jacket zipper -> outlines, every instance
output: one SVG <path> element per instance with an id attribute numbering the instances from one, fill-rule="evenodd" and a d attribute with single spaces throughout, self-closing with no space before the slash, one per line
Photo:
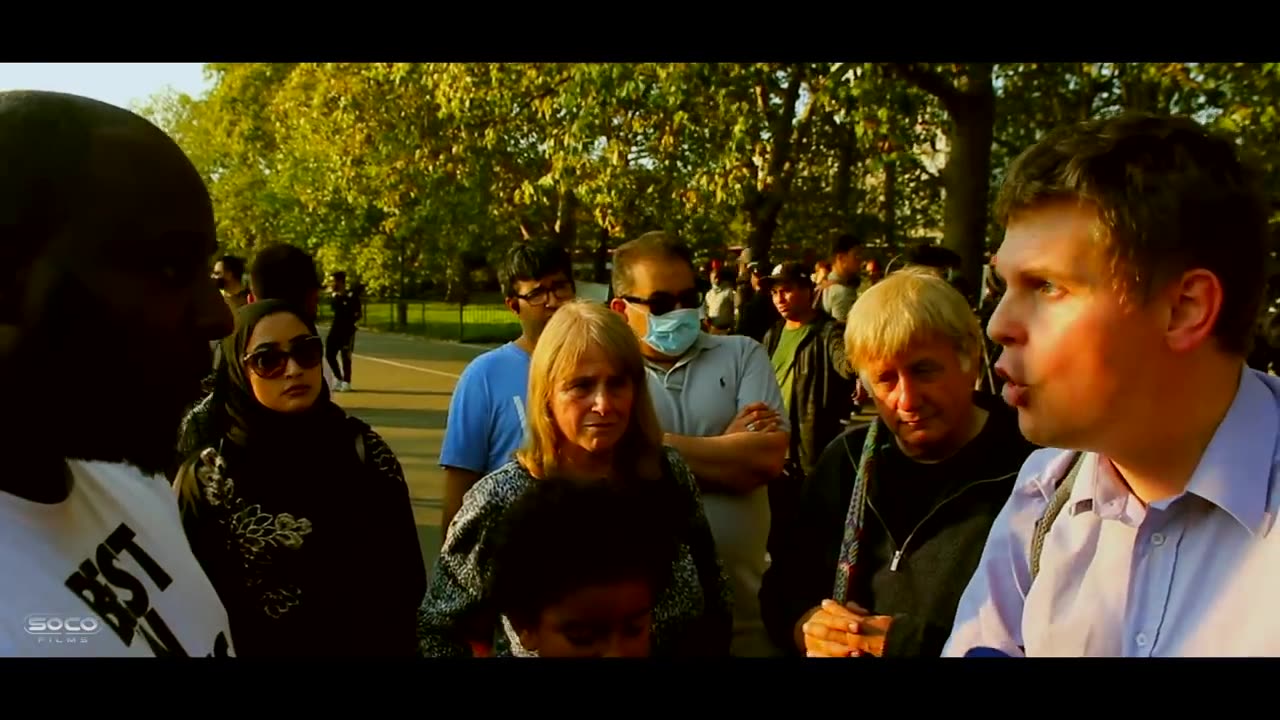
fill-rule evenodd
<path id="1" fill-rule="evenodd" d="M 1006 475 L 996 478 L 977 481 L 963 487 L 936 505 L 913 529 L 904 542 L 900 546 L 896 541 L 884 520 L 868 498 L 867 504 L 885 529 L 886 534 L 895 549 L 889 568 L 891 572 L 897 572 L 903 556 L 913 537 L 925 523 L 944 506 L 973 488 L 985 484 L 999 482 L 1004 480 L 1010 476 Z"/>

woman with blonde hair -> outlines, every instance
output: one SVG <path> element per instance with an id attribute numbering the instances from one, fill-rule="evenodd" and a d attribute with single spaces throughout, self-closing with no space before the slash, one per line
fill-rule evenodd
<path id="1" fill-rule="evenodd" d="M 649 634 L 653 656 L 727 656 L 731 630 L 727 585 L 692 474 L 676 452 L 662 445 L 662 434 L 651 403 L 640 346 L 621 315 L 596 303 L 576 302 L 561 307 L 547 325 L 531 358 L 526 444 L 510 462 L 481 479 L 464 497 L 463 505 L 447 529 L 429 592 L 419 614 L 419 639 L 425 656 L 453 656 L 484 652 L 536 657 L 538 648 L 525 645 L 536 636 L 493 609 L 494 543 L 507 513 L 527 490 L 542 482 L 613 483 L 632 492 L 641 491 L 654 501 L 643 505 L 655 509 L 652 522 L 679 540 L 679 551 L 649 613 L 628 613 L 625 577 L 611 578 L 608 566 L 593 574 L 594 585 L 569 596 L 550 598 L 548 626 L 541 628 L 536 637 L 556 636 L 556 646 L 577 648 L 581 655 L 604 654 L 608 637 Z"/>

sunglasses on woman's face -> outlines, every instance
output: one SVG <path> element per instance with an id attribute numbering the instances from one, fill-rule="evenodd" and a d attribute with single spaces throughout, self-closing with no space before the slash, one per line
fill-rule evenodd
<path id="1" fill-rule="evenodd" d="M 249 369 L 261 378 L 274 379 L 283 375 L 291 359 L 304 369 L 313 369 L 323 361 L 323 340 L 318 336 L 308 336 L 291 341 L 288 349 L 270 347 L 257 350 L 245 356 L 244 361 Z"/>

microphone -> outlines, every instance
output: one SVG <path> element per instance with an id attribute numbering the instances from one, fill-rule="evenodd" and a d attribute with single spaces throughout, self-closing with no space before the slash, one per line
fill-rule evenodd
<path id="1" fill-rule="evenodd" d="M 995 648 L 979 646 L 972 648 L 965 653 L 964 658 L 1008 658 L 1015 657 Z"/>

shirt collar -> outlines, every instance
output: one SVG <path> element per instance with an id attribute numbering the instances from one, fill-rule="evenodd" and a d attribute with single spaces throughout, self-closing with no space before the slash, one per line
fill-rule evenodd
<path id="1" fill-rule="evenodd" d="M 1253 534 L 1264 529 L 1276 452 L 1277 434 L 1280 429 L 1280 414 L 1277 410 L 1275 395 L 1255 370 L 1246 367 L 1242 371 L 1239 387 L 1230 409 L 1219 426 L 1191 478 L 1186 492 L 1201 497 L 1226 511 Z"/>

